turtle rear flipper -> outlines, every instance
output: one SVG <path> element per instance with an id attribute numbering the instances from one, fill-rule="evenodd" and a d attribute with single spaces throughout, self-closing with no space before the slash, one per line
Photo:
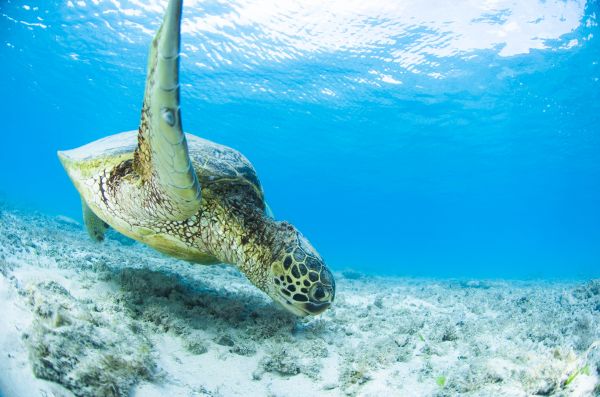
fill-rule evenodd
<path id="1" fill-rule="evenodd" d="M 150 47 L 146 85 L 140 125 L 138 135 L 138 145 L 135 151 L 133 167 L 142 179 L 143 187 L 152 197 L 158 198 L 151 203 L 156 206 L 155 217 L 171 220 L 184 220 L 195 214 L 200 209 L 201 195 L 201 187 L 189 156 L 186 138 L 182 129 L 180 109 L 179 73 L 180 25 L 181 20 L 182 0 L 170 0 L 168 4 L 163 22 Z"/>
<path id="2" fill-rule="evenodd" d="M 94 240 L 100 242 L 104 240 L 104 236 L 106 231 L 110 226 L 97 216 L 89 207 L 82 197 L 82 210 L 84 223 L 87 231 L 90 237 Z"/>

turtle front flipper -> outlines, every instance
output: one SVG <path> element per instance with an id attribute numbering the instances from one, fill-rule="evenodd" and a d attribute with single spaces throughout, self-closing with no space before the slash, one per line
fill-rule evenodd
<path id="1" fill-rule="evenodd" d="M 87 231 L 90 237 L 94 240 L 99 242 L 104 240 L 105 233 L 109 226 L 92 211 L 82 197 L 82 211 L 84 223 Z"/>
<path id="2" fill-rule="evenodd" d="M 201 187 L 189 156 L 186 138 L 182 128 L 180 108 L 179 62 L 181 13 L 182 9 L 182 0 L 169 0 L 163 22 L 152 42 L 149 53 L 147 80 L 138 137 L 138 145 L 135 151 L 133 165 L 136 172 L 141 176 L 143 188 L 149 193 L 149 197 L 154 197 L 151 210 L 156 217 L 167 220 L 184 220 L 195 214 L 200 209 L 201 195 Z"/>

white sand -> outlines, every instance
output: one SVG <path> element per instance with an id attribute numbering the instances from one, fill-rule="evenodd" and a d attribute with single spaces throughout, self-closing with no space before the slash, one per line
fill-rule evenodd
<path id="1" fill-rule="evenodd" d="M 337 273 L 337 295 L 334 307 L 318 318 L 299 320 L 280 310 L 233 268 L 223 266 L 205 267 L 170 259 L 112 233 L 104 244 L 90 242 L 81 227 L 66 217 L 53 218 L 0 209 L 0 393 L 1 397 L 44 396 L 332 396 L 528 396 L 535 395 L 584 396 L 600 395 L 600 282 L 546 282 L 460 281 L 369 277 L 349 272 Z"/>

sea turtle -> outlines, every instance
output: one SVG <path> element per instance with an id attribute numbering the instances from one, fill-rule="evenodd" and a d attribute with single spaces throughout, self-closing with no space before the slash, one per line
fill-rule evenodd
<path id="1" fill-rule="evenodd" d="M 146 84 L 139 129 L 110 136 L 72 150 L 57 152 L 60 160 L 81 196 L 85 226 L 93 239 L 102 240 L 108 227 L 172 256 L 200 264 L 226 263 L 236 265 L 251 282 L 297 316 L 320 314 L 332 304 L 335 293 L 335 283 L 331 273 L 319 255 L 303 235 L 291 224 L 274 220 L 265 203 L 263 191 L 252 164 L 236 150 L 183 132 L 180 111 L 179 59 L 182 0 L 169 0 L 163 21 L 150 46 Z"/>

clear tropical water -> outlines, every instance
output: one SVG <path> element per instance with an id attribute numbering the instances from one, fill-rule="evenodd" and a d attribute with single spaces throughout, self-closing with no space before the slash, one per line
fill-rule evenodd
<path id="1" fill-rule="evenodd" d="M 370 272 L 417 276 L 496 277 L 600 277 L 600 53 L 599 4 L 595 1 L 391 1 L 185 0 L 184 7 L 182 74 L 182 107 L 185 130 L 238 149 L 254 163 L 276 218 L 290 220 L 309 238 L 334 270 L 349 268 Z M 54 151 L 76 147 L 109 134 L 137 128 L 144 84 L 147 47 L 161 20 L 165 0 L 1 0 L 0 5 L 0 43 L 1 121 L 0 190 L 6 200 L 33 209 L 80 218 L 79 198 L 57 160 Z"/>

